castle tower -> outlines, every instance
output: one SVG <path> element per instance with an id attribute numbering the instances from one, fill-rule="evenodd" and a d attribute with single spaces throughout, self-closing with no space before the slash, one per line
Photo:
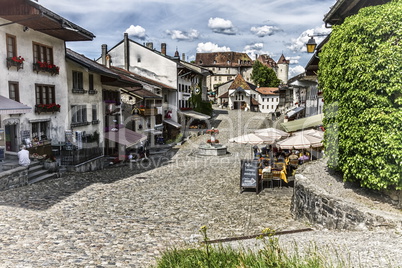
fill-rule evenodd
<path id="1" fill-rule="evenodd" d="M 286 60 L 285 56 L 282 54 L 279 59 L 277 63 L 278 68 L 277 73 L 277 77 L 285 84 L 286 84 L 288 80 L 289 66 L 289 60 Z"/>

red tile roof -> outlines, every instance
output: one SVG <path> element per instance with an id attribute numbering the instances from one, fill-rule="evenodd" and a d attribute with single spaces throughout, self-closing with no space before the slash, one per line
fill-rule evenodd
<path id="1" fill-rule="evenodd" d="M 280 89 L 276 87 L 259 87 L 255 89 L 261 94 L 264 95 L 279 95 L 278 90 Z"/>

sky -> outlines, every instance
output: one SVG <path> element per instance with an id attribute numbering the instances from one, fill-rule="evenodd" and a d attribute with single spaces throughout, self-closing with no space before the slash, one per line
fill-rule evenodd
<path id="1" fill-rule="evenodd" d="M 128 33 L 130 39 L 141 44 L 152 42 L 155 49 L 160 50 L 162 42 L 167 44 L 167 54 L 173 56 L 177 49 L 181 58 L 184 52 L 186 61 L 194 61 L 196 53 L 233 51 L 246 53 L 253 59 L 258 55 L 267 54 L 277 62 L 282 53 L 290 61 L 289 72 L 289 78 L 303 72 L 306 65 L 312 56 L 306 52 L 305 45 L 312 34 L 324 35 L 330 32 L 323 23 L 324 16 L 337 0 L 200 0 L 126 0 L 122 1 L 102 0 L 65 0 L 61 1 L 47 0 L 39 0 L 39 4 L 93 33 L 97 37 L 92 41 L 68 42 L 66 46 L 92 59 L 98 59 L 101 54 L 101 44 L 107 44 L 108 50 L 123 40 L 124 32 Z M 318 44 L 326 36 L 315 36 L 315 40 Z"/>

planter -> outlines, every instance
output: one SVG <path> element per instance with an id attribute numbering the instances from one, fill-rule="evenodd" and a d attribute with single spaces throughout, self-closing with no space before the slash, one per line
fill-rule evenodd
<path id="1" fill-rule="evenodd" d="M 35 105 L 35 113 L 39 113 L 37 114 L 44 113 L 49 113 L 60 112 L 60 105 L 58 104 L 54 104 L 55 103 L 51 104 L 39 104 Z"/>
<path id="2" fill-rule="evenodd" d="M 37 73 L 41 71 L 42 72 L 47 72 L 53 75 L 59 74 L 59 67 L 55 65 L 51 64 L 49 64 L 41 62 L 36 62 L 38 63 L 33 63 L 33 71 L 36 71 Z"/>
<path id="3" fill-rule="evenodd" d="M 7 68 L 9 69 L 11 67 L 15 67 L 18 69 L 16 70 L 23 69 L 23 63 L 24 59 L 20 57 L 14 57 L 12 58 L 7 58 Z"/>

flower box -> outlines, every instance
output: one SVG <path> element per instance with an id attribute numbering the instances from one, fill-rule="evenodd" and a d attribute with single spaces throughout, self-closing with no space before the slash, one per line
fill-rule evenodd
<path id="1" fill-rule="evenodd" d="M 60 110 L 60 105 L 58 104 L 52 103 L 50 104 L 36 104 L 35 107 L 35 112 L 39 114 L 45 112 L 50 112 L 54 113 L 55 112 L 59 112 Z"/>
<path id="2" fill-rule="evenodd" d="M 7 61 L 7 67 L 8 69 L 13 66 L 17 67 L 17 70 L 22 69 L 23 69 L 23 63 L 25 59 L 20 56 L 16 57 L 16 56 L 12 57 L 8 57 L 6 63 Z"/>
<path id="3" fill-rule="evenodd" d="M 33 63 L 33 70 L 37 72 L 41 71 L 43 72 L 47 72 L 53 75 L 59 74 L 59 67 L 53 64 L 48 63 L 44 62 L 37 61 L 36 63 Z"/>

